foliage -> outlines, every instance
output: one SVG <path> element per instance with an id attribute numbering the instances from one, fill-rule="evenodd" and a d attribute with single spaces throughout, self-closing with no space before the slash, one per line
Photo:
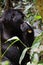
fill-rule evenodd
<path id="1" fill-rule="evenodd" d="M 42 50 L 43 51 L 43 49 L 42 48 L 40 50 L 41 40 L 43 39 L 43 32 L 38 37 L 36 37 L 36 39 L 34 40 L 32 47 L 31 47 L 31 50 L 30 50 L 30 59 L 31 59 L 31 62 L 30 61 L 27 63 L 27 65 L 43 65 L 43 62 L 41 62 L 39 61 L 39 56 L 40 56 Z M 20 64 L 21 62 L 24 57 L 27 51 L 29 48 L 26 48 L 23 50 L 21 57 L 20 57 Z M 43 47 L 43 46 L 42 47 Z"/>
<path id="2" fill-rule="evenodd" d="M 8 61 L 4 61 L 4 63 L 3 61 L 1 65 L 10 65 L 10 62 Z"/>
<path id="3" fill-rule="evenodd" d="M 30 61 L 26 64 L 29 65 L 33 65 L 31 64 L 36 65 L 41 65 L 41 63 L 39 63 L 39 57 L 41 53 L 42 50 L 43 52 L 43 49 L 40 49 L 41 44 L 42 46 L 41 42 L 43 38 L 43 32 L 37 37 L 36 38 L 34 41 L 30 51 L 30 55 L 31 63 Z M 20 58 L 19 63 L 20 65 L 22 61 L 25 56 L 25 55 L 28 49 L 29 51 L 30 48 L 26 46 L 25 45 L 18 37 L 13 37 L 11 38 L 6 41 L 5 42 L 5 43 L 10 42 L 11 42 L 11 43 L 2 55 L 2 59 L 8 50 L 15 42 L 19 41 L 26 47 L 23 51 Z M 13 41 L 13 42 L 10 41 L 14 40 Z M 40 52 L 40 50 L 41 50 L 41 51 Z M 42 64 L 43 64 L 43 63 L 42 62 Z"/>
<path id="4" fill-rule="evenodd" d="M 28 49 L 29 51 L 29 47 L 28 47 L 24 49 L 19 60 L 19 64 L 21 65 L 21 63 L 24 58 L 27 51 Z"/>
<path id="5" fill-rule="evenodd" d="M 5 44 L 6 42 L 11 42 L 11 44 L 8 47 L 5 52 L 3 53 L 2 56 L 1 56 L 3 59 L 4 56 L 10 47 L 11 47 L 12 45 L 15 44 L 15 42 L 20 41 L 26 48 L 23 51 L 19 60 L 19 64 L 21 64 L 21 63 L 24 57 L 25 57 L 25 55 L 28 49 L 30 49 L 30 59 L 31 59 L 31 62 L 30 61 L 27 63 L 27 65 L 43 65 L 43 61 L 41 60 L 39 61 L 39 58 L 43 52 L 43 44 L 42 43 L 43 43 L 43 32 L 39 36 L 35 38 L 34 42 L 34 41 L 32 46 L 31 49 L 24 44 L 18 37 L 13 37 L 9 39 L 7 41 L 5 41 Z M 34 23 L 37 22 L 38 20 L 40 21 L 40 19 L 42 19 L 43 16 L 43 7 L 42 4 L 41 4 L 41 7 L 40 7 L 40 0 L 37 0 L 38 2 L 36 2 L 36 0 L 23 0 L 22 4 L 21 3 L 17 3 L 15 7 L 15 2 L 13 1 L 14 7 L 15 9 L 20 9 L 20 8 L 24 10 L 22 10 L 23 12 L 26 16 L 24 20 L 27 21 L 33 26 Z M 4 0 L 0 0 L 0 17 L 2 13 L 3 8 L 2 7 L 3 4 L 6 4 L 4 3 Z M 6 61 L 6 62 L 4 62 L 4 64 L 2 63 L 2 65 L 6 65 L 7 62 L 7 65 L 9 65 L 9 62 Z M 39 22 L 41 26 L 43 26 L 43 24 Z M 37 10 L 37 6 L 39 6 L 38 10 Z M 36 8 L 34 3 L 36 3 Z M 39 14 L 39 11 L 40 11 L 40 14 Z M 43 1 L 43 0 L 41 0 L 41 1 Z M 43 2 L 41 2 L 41 3 L 43 3 Z M 13 40 L 13 42 L 11 42 Z M 38 11 L 38 10 L 40 10 Z M 41 14 L 41 15 L 40 14 Z M 41 16 L 42 16 L 42 17 Z M 41 21 L 42 22 L 42 21 Z M 41 24 L 42 24 L 42 25 Z"/>
<path id="6" fill-rule="evenodd" d="M 36 0 L 36 7 L 37 7 L 39 12 L 42 17 L 42 21 L 43 19 L 43 0 Z"/>
<path id="7" fill-rule="evenodd" d="M 10 41 L 10 42 L 11 42 L 11 43 L 2 55 L 2 59 L 6 53 L 12 45 L 16 43 L 18 41 L 22 42 L 20 43 L 22 44 L 26 47 L 27 47 L 19 38 L 15 36 L 16 37 L 13 37 L 9 39 L 6 41 L 4 42 L 6 43 Z M 15 41 L 12 42 L 11 41 L 13 40 Z"/>

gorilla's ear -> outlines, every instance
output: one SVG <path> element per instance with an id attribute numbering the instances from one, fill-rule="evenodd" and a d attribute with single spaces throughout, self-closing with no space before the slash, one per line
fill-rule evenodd
<path id="1" fill-rule="evenodd" d="M 20 25 L 20 28 L 22 32 L 24 32 L 29 29 L 29 27 L 25 21 L 24 23 Z"/>

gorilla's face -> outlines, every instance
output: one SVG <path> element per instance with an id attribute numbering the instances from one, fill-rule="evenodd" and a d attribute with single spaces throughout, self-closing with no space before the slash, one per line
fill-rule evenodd
<path id="1" fill-rule="evenodd" d="M 27 46 L 31 46 L 34 40 L 34 32 L 32 27 L 26 22 L 24 22 L 24 23 L 20 25 L 20 29 L 22 30 L 23 37 L 23 41 Z"/>

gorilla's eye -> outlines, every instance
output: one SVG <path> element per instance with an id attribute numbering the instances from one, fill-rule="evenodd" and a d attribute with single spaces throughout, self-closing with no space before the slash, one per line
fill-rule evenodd
<path id="1" fill-rule="evenodd" d="M 28 30 L 28 33 L 32 33 L 32 30 Z"/>

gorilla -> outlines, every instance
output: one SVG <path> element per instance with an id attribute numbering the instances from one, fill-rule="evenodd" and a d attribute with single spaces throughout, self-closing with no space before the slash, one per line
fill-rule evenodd
<path id="1" fill-rule="evenodd" d="M 24 19 L 25 15 L 18 9 L 19 10 L 15 9 L 11 8 L 13 9 L 5 10 L 4 12 L 1 18 L 0 17 L 0 22 L 2 26 L 1 25 L 2 29 L 1 37 L 2 47 L 2 53 L 4 53 L 4 52 L 11 43 L 9 42 L 5 44 L 4 42 L 8 39 L 14 36 L 20 37 L 19 38 L 27 47 L 31 47 L 34 40 L 34 32 L 32 27 L 26 22 L 24 22 Z M 12 64 L 13 65 L 19 65 L 19 59 L 24 48 L 25 48 L 20 42 L 19 40 L 18 42 L 17 42 L 13 45 L 12 45 L 5 55 L 5 57 L 7 57 L 10 61 Z M 26 65 L 26 64 L 30 59 L 29 60 L 29 55 L 27 52 L 21 64 L 22 65 Z"/>

